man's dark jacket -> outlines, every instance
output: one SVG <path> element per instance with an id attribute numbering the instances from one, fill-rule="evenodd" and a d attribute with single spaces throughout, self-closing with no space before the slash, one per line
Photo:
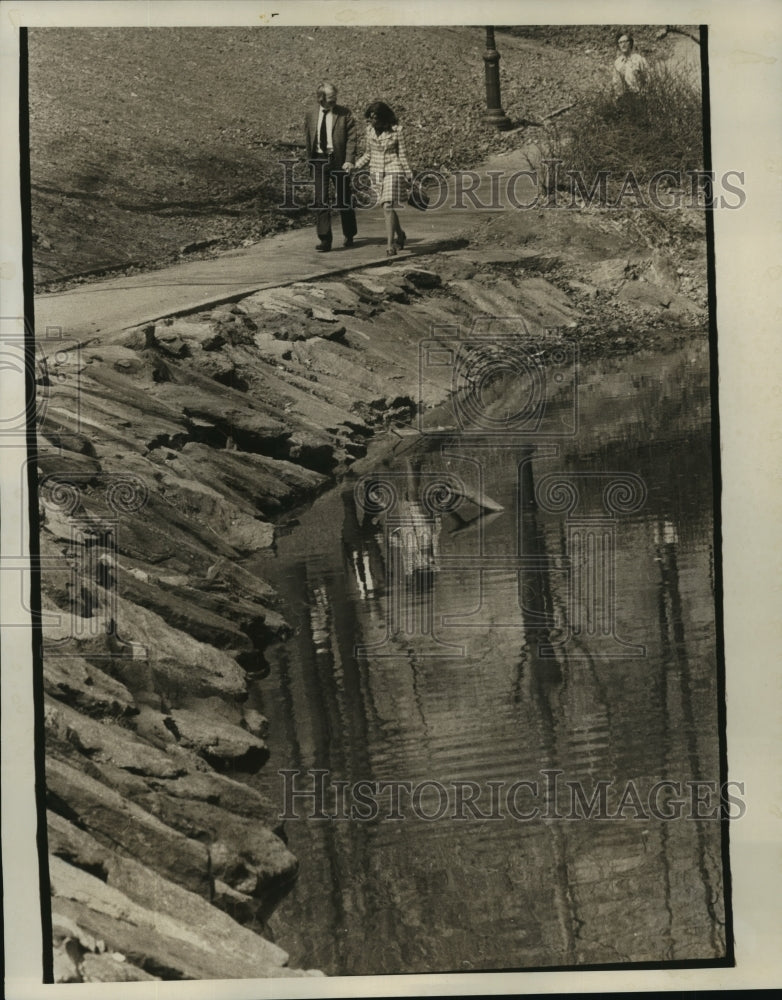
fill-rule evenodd
<path id="1" fill-rule="evenodd" d="M 333 162 L 340 167 L 346 162 L 354 163 L 357 157 L 357 131 L 355 121 L 350 110 L 336 104 L 331 110 L 335 116 L 332 133 L 333 153 Z M 308 111 L 305 117 L 305 130 L 307 153 L 308 158 L 312 158 L 315 154 L 319 116 L 321 108 L 317 105 Z"/>

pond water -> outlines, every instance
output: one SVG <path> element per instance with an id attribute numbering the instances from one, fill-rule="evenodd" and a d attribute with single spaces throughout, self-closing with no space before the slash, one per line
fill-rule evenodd
<path id="1" fill-rule="evenodd" d="M 295 636 L 267 653 L 272 667 L 253 694 L 270 723 L 271 760 L 256 781 L 287 812 L 286 835 L 300 862 L 300 877 L 270 917 L 268 932 L 291 954 L 291 963 L 341 975 L 534 968 L 718 959 L 726 955 L 721 824 L 713 818 L 719 799 L 719 732 L 708 344 L 704 337 L 668 354 L 648 354 L 582 367 L 577 384 L 553 400 L 536 434 L 517 433 L 513 421 L 400 437 L 392 454 L 315 502 L 261 568 L 281 594 Z M 516 413 L 508 387 L 503 412 Z"/>

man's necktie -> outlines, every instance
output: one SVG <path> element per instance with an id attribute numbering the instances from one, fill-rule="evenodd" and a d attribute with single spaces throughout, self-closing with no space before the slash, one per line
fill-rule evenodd
<path id="1" fill-rule="evenodd" d="M 327 137 L 326 114 L 325 110 L 322 115 L 319 137 L 319 141 L 321 152 L 325 155 L 327 152 Z"/>

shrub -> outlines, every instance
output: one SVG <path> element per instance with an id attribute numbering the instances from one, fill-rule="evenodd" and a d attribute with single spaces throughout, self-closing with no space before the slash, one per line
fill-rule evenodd
<path id="1" fill-rule="evenodd" d="M 650 64 L 647 84 L 641 92 L 624 94 L 618 99 L 608 85 L 580 99 L 569 127 L 552 130 L 551 150 L 562 162 L 560 177 L 568 170 L 579 171 L 586 179 L 602 170 L 609 171 L 616 184 L 631 170 L 640 183 L 662 170 L 684 171 L 703 169 L 702 101 L 699 82 L 692 72 L 682 65 L 660 62 Z"/>

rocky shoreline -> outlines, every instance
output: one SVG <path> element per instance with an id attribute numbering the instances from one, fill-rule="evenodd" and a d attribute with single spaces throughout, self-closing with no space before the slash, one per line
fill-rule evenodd
<path id="1" fill-rule="evenodd" d="M 705 244 L 701 216 L 679 229 L 642 233 L 625 215 L 544 211 L 496 216 L 471 233 L 462 248 L 266 290 L 199 314 L 172 318 L 64 347 L 63 381 L 40 372 L 38 448 L 48 824 L 56 982 L 267 977 L 320 974 L 287 968 L 287 953 L 262 935 L 269 909 L 298 873 L 273 804 L 247 783 L 268 759 L 265 719 L 247 703 L 248 683 L 265 669 L 264 648 L 291 632 L 273 588 L 244 567 L 244 559 L 274 546 L 276 527 L 334 483 L 390 430 L 445 402 L 452 387 L 448 371 L 420 380 L 419 344 L 440 327 L 468 326 L 476 316 L 521 316 L 543 354 L 569 338 L 585 357 L 669 347 L 706 329 Z"/>

